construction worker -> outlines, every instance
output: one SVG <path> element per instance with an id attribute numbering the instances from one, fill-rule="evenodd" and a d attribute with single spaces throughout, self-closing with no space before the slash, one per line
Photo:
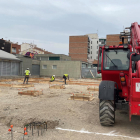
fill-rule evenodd
<path id="1" fill-rule="evenodd" d="M 69 81 L 69 75 L 68 74 L 64 74 L 63 77 L 64 81 L 65 79 L 65 85 L 66 83 L 67 78 Z"/>
<path id="2" fill-rule="evenodd" d="M 55 76 L 54 74 L 51 78 L 50 82 L 53 82 L 55 80 Z"/>
<path id="3" fill-rule="evenodd" d="M 29 76 L 30 74 L 31 76 L 29 69 L 30 68 L 27 68 L 24 73 L 25 73 L 25 78 L 23 84 L 26 82 L 26 84 L 28 84 Z M 26 80 L 27 78 L 27 82 Z"/>

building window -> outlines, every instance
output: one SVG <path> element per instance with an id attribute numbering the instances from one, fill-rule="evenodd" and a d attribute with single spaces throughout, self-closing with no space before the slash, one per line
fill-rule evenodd
<path id="1" fill-rule="evenodd" d="M 98 50 L 98 45 L 97 48 Z"/>
<path id="2" fill-rule="evenodd" d="M 91 48 L 92 50 L 92 45 Z"/>
<path id="3" fill-rule="evenodd" d="M 91 58 L 92 60 L 92 55 Z"/>
<path id="4" fill-rule="evenodd" d="M 98 40 L 97 43 L 98 45 Z"/>
<path id="5" fill-rule="evenodd" d="M 82 68 L 86 68 L 86 64 L 82 64 Z"/>
<path id="6" fill-rule="evenodd" d="M 92 50 L 91 53 L 92 55 Z"/>
<path id="7" fill-rule="evenodd" d="M 42 65 L 42 69 L 47 69 L 47 65 Z"/>
<path id="8" fill-rule="evenodd" d="M 49 57 L 49 60 L 60 60 L 60 57 Z"/>
<path id="9" fill-rule="evenodd" d="M 92 40 L 91 43 L 92 45 Z"/>
<path id="10" fill-rule="evenodd" d="M 16 53 L 16 48 L 12 48 L 12 53 Z"/>
<path id="11" fill-rule="evenodd" d="M 91 64 L 88 64 L 88 68 L 91 68 Z"/>
<path id="12" fill-rule="evenodd" d="M 53 65 L 52 68 L 53 69 L 57 69 L 57 65 Z"/>

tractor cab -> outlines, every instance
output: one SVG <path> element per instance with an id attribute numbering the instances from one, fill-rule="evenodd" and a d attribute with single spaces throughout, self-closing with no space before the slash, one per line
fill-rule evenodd
<path id="1" fill-rule="evenodd" d="M 131 48 L 131 46 L 128 46 L 126 43 L 125 45 L 113 46 L 108 46 L 100 47 L 99 50 L 98 61 L 99 59 L 98 64 L 98 73 L 102 73 L 102 80 L 114 81 L 114 82 L 118 83 L 119 89 L 121 89 L 120 73 L 122 72 L 127 75 L 128 75 L 129 71 L 129 60 L 127 56 L 129 52 L 130 54 Z"/>

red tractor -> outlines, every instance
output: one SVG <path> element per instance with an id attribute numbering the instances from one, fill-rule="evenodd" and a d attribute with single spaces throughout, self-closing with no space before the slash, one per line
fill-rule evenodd
<path id="1" fill-rule="evenodd" d="M 119 46 L 104 46 L 99 48 L 98 63 L 98 73 L 102 73 L 102 81 L 99 86 L 99 97 L 100 101 L 99 106 L 99 113 L 100 121 L 101 125 L 107 126 L 114 125 L 115 121 L 115 110 L 119 109 L 124 110 L 129 110 L 129 118 L 131 122 L 131 116 L 134 115 L 140 115 L 140 25 L 136 22 L 130 25 L 132 26 L 125 29 L 130 29 L 130 33 L 125 31 L 120 33 L 120 38 L 122 42 Z M 128 38 L 128 42 L 127 44 L 123 43 L 125 38 Z"/>

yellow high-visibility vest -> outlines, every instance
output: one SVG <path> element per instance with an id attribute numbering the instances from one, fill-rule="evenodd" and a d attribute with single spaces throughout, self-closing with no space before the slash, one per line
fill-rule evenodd
<path id="1" fill-rule="evenodd" d="M 54 81 L 54 77 L 52 75 L 51 80 Z"/>
<path id="2" fill-rule="evenodd" d="M 25 72 L 26 75 L 29 75 L 30 73 L 29 69 L 28 71 L 27 69 Z"/>
<path id="3" fill-rule="evenodd" d="M 69 75 L 68 74 L 64 74 L 66 77 L 66 79 Z"/>

